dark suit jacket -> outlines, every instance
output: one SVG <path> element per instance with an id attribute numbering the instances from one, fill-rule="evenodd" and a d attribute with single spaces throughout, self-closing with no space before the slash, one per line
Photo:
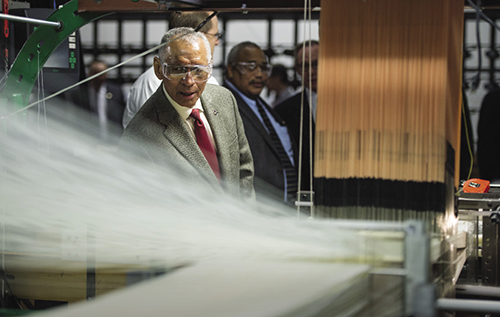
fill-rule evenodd
<path id="1" fill-rule="evenodd" d="M 480 116 L 478 126 L 478 142 L 477 155 L 480 172 L 480 177 L 484 179 L 491 180 L 500 179 L 500 126 L 499 122 L 500 116 L 500 90 L 494 90 L 487 94 L 483 100 L 480 112 Z"/>
<path id="2" fill-rule="evenodd" d="M 206 184 L 220 194 L 225 190 L 236 197 L 253 199 L 255 195 L 253 188 L 253 177 L 254 173 L 252 157 L 235 100 L 232 94 L 226 89 L 217 85 L 207 84 L 205 89 L 200 98 L 208 121 L 211 127 L 217 148 L 222 182 L 219 182 L 184 121 L 165 96 L 162 86 L 148 99 L 131 121 L 125 130 L 120 143 L 120 150 L 127 149 L 159 166 L 178 172 L 183 178 L 193 182 Z"/>
<path id="3" fill-rule="evenodd" d="M 289 130 L 293 142 L 299 147 L 300 135 L 300 123 L 301 91 L 288 99 L 277 105 L 274 109 L 285 122 Z M 309 122 L 310 114 L 310 109 L 306 94 L 304 93 L 303 131 L 302 160 L 301 190 L 310 190 L 310 184 L 310 145 L 309 130 L 310 126 Z M 314 156 L 315 123 L 312 120 L 312 152 Z M 295 160 L 297 168 L 298 170 L 299 158 L 299 151 L 296 151 Z"/>
<path id="4" fill-rule="evenodd" d="M 125 108 L 125 99 L 121 87 L 111 82 L 106 82 L 106 86 L 107 92 L 106 91 L 107 105 L 107 111 L 106 111 L 108 120 L 117 124 L 121 126 L 122 122 L 123 115 Z M 68 92 L 68 99 L 76 105 L 81 107 L 93 113 L 97 113 L 97 109 L 91 106 L 89 89 L 91 88 L 87 83 L 82 85 L 75 90 Z"/>
<path id="5" fill-rule="evenodd" d="M 243 122 L 246 136 L 248 140 L 254 161 L 255 177 L 254 185 L 258 196 L 268 196 L 282 201 L 284 197 L 284 190 L 285 186 L 284 181 L 283 167 L 277 151 L 273 145 L 272 139 L 259 119 L 252 110 L 240 96 L 237 92 L 228 87 L 227 88 L 232 91 L 236 99 Z M 261 104 L 265 105 L 278 122 L 284 121 L 260 98 Z"/>

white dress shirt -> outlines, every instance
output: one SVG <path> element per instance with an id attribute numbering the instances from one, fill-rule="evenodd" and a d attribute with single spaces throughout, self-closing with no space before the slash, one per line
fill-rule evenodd
<path id="1" fill-rule="evenodd" d="M 200 117 L 204 124 L 210 139 L 213 145 L 216 152 L 217 152 L 217 148 L 214 139 L 212 131 L 209 123 L 205 115 L 200 99 L 198 99 L 195 105 L 191 108 L 184 107 L 179 104 L 170 97 L 170 96 L 163 85 L 163 90 L 167 98 L 179 115 L 184 121 L 187 126 L 188 126 L 192 136 L 196 140 L 194 121 L 194 118 L 190 116 L 193 108 L 199 109 Z"/>

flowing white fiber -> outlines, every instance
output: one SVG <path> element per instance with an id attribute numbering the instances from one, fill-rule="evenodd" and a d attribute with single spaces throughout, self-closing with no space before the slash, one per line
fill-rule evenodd
<path id="1" fill-rule="evenodd" d="M 160 169 L 145 161 L 138 161 L 96 138 L 97 123 L 92 116 L 54 105 L 49 108 L 47 127 L 39 128 L 36 120 L 46 120 L 28 112 L 27 119 L 11 118 L 0 120 L 0 205 L 5 271 L 7 275 L 21 266 L 24 271 L 38 272 L 60 270 L 84 271 L 89 268 L 109 268 L 117 272 L 131 267 L 165 269 L 187 265 L 197 265 L 206 261 L 342 262 L 367 264 L 377 267 L 402 267 L 404 232 L 398 231 L 380 235 L 376 232 L 349 229 L 343 221 L 297 219 L 295 210 L 273 201 L 256 205 L 242 202 L 229 196 L 214 195 L 212 191 L 198 184 L 188 183 L 174 171 Z M 111 134 L 107 140 L 116 145 Z M 13 257 L 20 257 L 17 263 Z"/>
<path id="2" fill-rule="evenodd" d="M 95 237 L 95 250 L 99 261 L 146 263 L 153 260 L 175 265 L 182 262 L 216 258 L 253 258 L 306 259 L 315 258 L 329 260 L 337 256 L 350 257 L 365 253 L 363 239 L 344 232 L 333 222 L 296 220 L 293 210 L 272 202 L 255 207 L 228 196 L 214 196 L 213 192 L 196 184 L 187 183 L 173 171 L 160 169 L 144 161 L 130 161 L 126 155 L 116 153 L 113 148 L 104 147 L 81 129 L 73 129 L 77 125 L 91 129 L 95 128 L 91 119 L 81 112 L 77 117 L 66 116 L 60 119 L 78 118 L 79 122 L 57 121 L 51 120 L 46 131 L 48 144 L 42 149 L 36 148 L 41 133 L 32 130 L 29 123 L 16 127 L 17 132 L 2 136 L 1 177 L 2 215 L 6 230 L 6 240 L 8 251 L 40 253 L 51 250 L 57 254 L 68 235 L 74 238 Z M 36 237 L 38 232 L 47 238 Z M 7 121 L 7 129 L 13 130 Z"/>

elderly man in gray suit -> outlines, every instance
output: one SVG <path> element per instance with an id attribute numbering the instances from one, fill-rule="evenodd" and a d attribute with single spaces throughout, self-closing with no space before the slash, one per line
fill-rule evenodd
<path id="1" fill-rule="evenodd" d="M 156 92 L 150 97 L 128 125 L 122 137 L 120 147 L 128 147 L 137 154 L 152 161 L 156 165 L 170 168 L 182 174 L 183 178 L 198 183 L 202 183 L 219 192 L 226 192 L 241 198 L 254 198 L 253 180 L 254 174 L 253 160 L 235 98 L 230 91 L 222 87 L 206 83 L 212 72 L 212 59 L 210 45 L 205 36 L 191 28 L 176 28 L 168 31 L 162 38 L 162 43 L 169 43 L 159 49 L 158 56 L 154 58 L 155 75 L 163 82 Z"/>

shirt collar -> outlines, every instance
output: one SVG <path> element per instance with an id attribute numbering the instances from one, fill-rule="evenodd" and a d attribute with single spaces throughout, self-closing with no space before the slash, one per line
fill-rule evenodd
<path id="1" fill-rule="evenodd" d="M 250 98 L 244 95 L 240 90 L 236 88 L 234 84 L 227 80 L 225 83 L 232 89 L 237 93 L 238 93 L 241 98 L 245 101 L 247 105 L 253 106 L 256 104 L 256 100 Z"/>
<path id="2" fill-rule="evenodd" d="M 189 108 L 182 106 L 175 101 L 171 97 L 166 90 L 164 85 L 162 84 L 163 91 L 168 100 L 172 105 L 174 108 L 178 113 L 183 120 L 187 120 L 189 117 L 191 113 L 192 109 L 196 108 L 200 110 L 200 112 L 203 112 L 203 110 L 201 102 L 201 98 L 198 99 L 195 104 L 192 108 Z"/>

